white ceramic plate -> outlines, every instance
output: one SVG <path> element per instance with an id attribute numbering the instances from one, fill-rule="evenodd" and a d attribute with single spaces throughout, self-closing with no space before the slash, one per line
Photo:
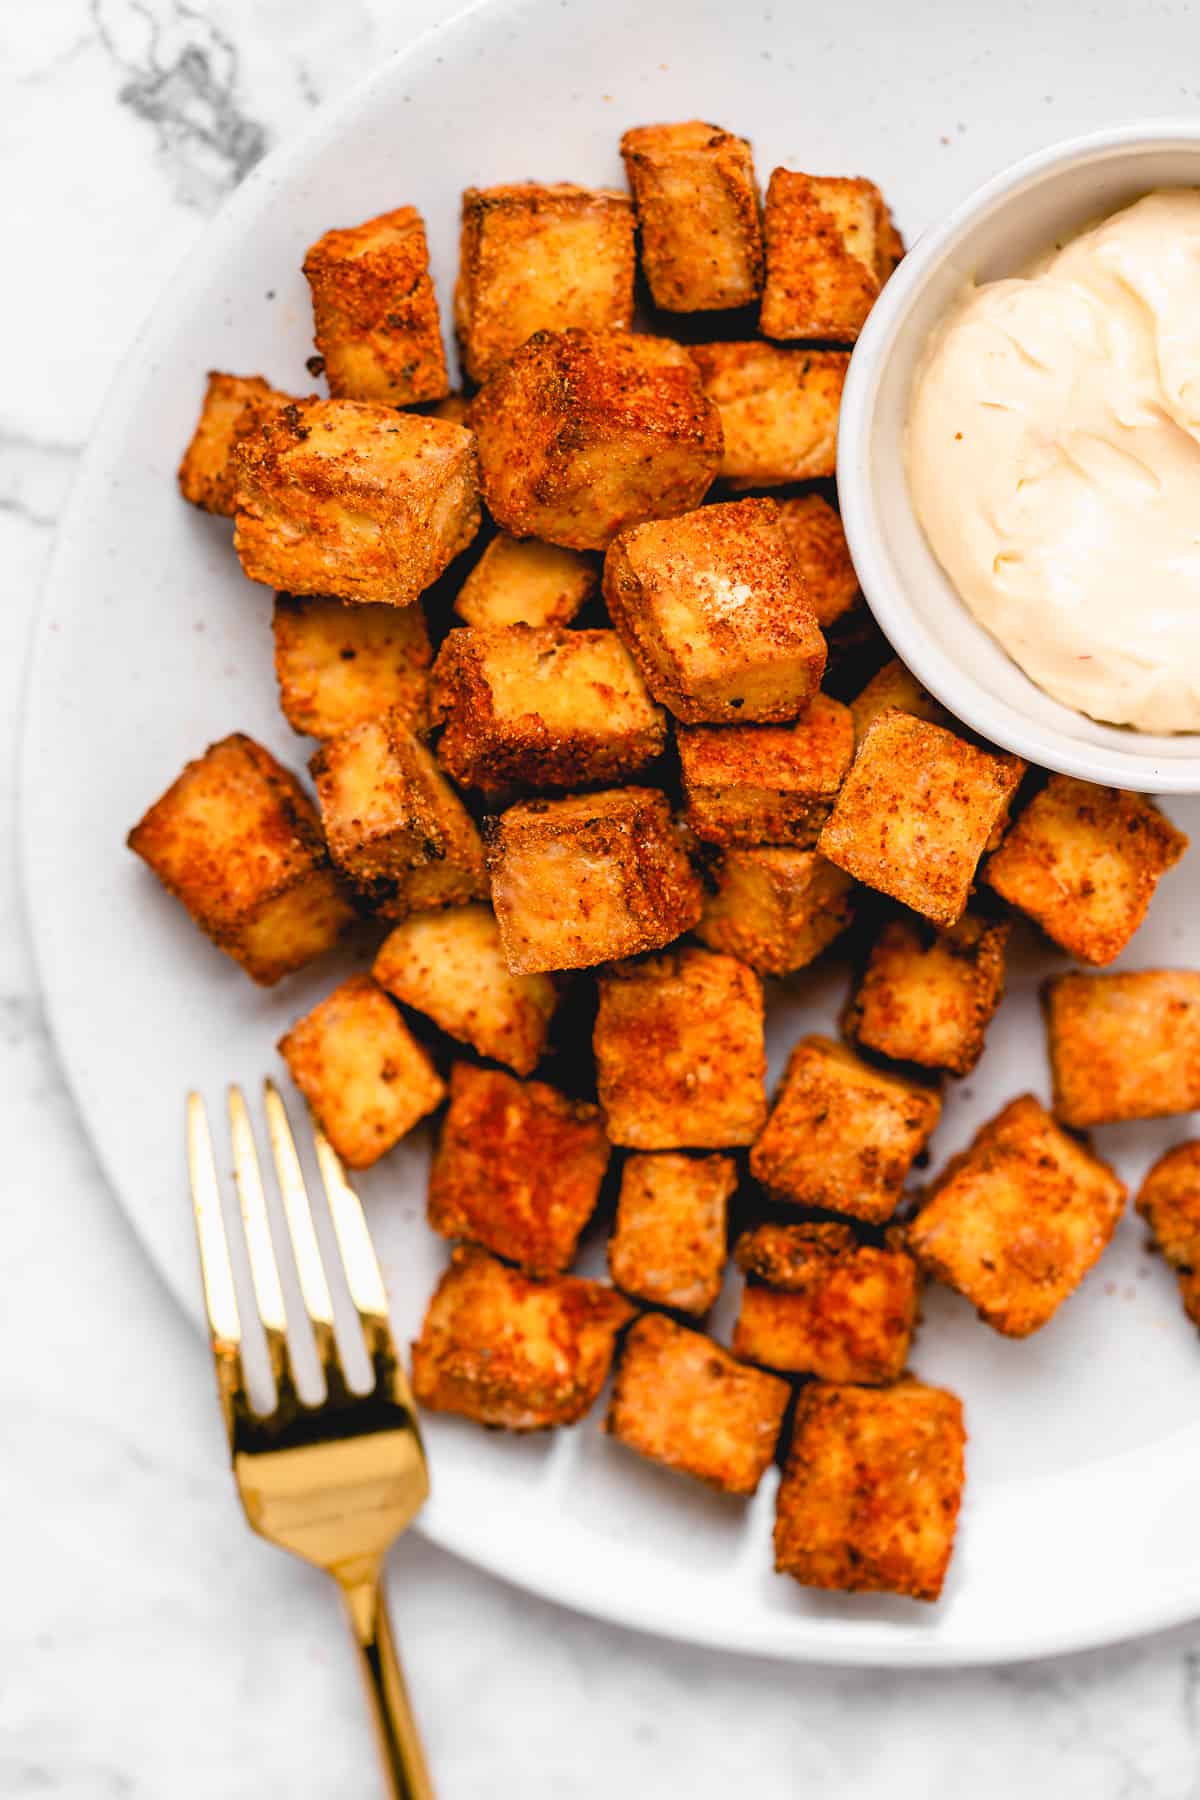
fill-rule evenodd
<path id="1" fill-rule="evenodd" d="M 976 8 L 955 0 L 748 10 L 697 0 L 530 0 L 474 12 L 416 45 L 249 179 L 172 285 L 115 386 L 78 483 L 51 575 L 33 667 L 24 769 L 25 839 L 30 907 L 50 1012 L 70 1078 L 114 1189 L 162 1274 L 193 1317 L 199 1305 L 182 1157 L 183 1093 L 195 1084 L 217 1101 L 224 1079 L 260 1077 L 282 1028 L 333 983 L 330 964 L 265 994 L 209 946 L 122 845 L 126 829 L 192 754 L 234 727 L 252 732 L 299 769 L 307 752 L 276 713 L 267 592 L 242 580 L 223 524 L 180 503 L 172 477 L 210 366 L 255 371 L 303 391 L 310 341 L 301 252 L 322 229 L 410 200 L 425 212 L 443 305 L 451 292 L 459 192 L 466 184 L 524 177 L 619 180 L 618 133 L 628 123 L 702 115 L 753 135 L 762 176 L 775 164 L 877 175 L 911 235 L 994 168 L 1047 140 L 1127 115 L 1169 111 L 1195 46 L 1182 10 L 1140 25 L 1118 5 L 1088 11 L 1086 56 L 1070 8 Z M 522 1442 L 431 1419 L 434 1492 L 423 1525 L 436 1540 L 539 1592 L 633 1625 L 731 1648 L 830 1661 L 923 1664 L 1021 1657 L 1111 1639 L 1200 1614 L 1200 1350 L 1163 1268 L 1143 1255 L 1141 1228 L 1129 1219 L 1100 1268 L 1048 1329 L 1024 1344 L 1002 1341 L 945 1292 L 932 1293 L 914 1365 L 963 1393 L 971 1435 L 968 1499 L 949 1587 L 940 1606 L 808 1594 L 769 1568 L 774 1476 L 746 1509 L 640 1463 L 600 1435 L 597 1413 L 577 1431 Z M 1030 938 L 1017 944 L 1011 992 L 978 1075 L 952 1091 L 935 1147 L 938 1161 L 1013 1092 L 1048 1087 L 1033 990 L 1048 961 Z M 421 1221 L 423 1144 L 403 1148 L 363 1182 L 401 1325 L 410 1332 L 444 1255 Z M 1194 878 L 1186 864 L 1165 881 L 1130 963 L 1200 961 Z M 802 1028 L 831 1022 L 846 976 L 835 964 L 779 990 L 772 1019 L 774 1060 Z M 1100 1134 L 1129 1178 L 1187 1127 L 1177 1121 Z M 1173 812 L 1200 837 L 1200 808 L 1179 805 Z"/>

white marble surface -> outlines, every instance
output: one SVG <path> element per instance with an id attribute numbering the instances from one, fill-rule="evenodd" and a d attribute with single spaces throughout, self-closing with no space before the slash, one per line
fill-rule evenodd
<path id="1" fill-rule="evenodd" d="M 206 1351 L 172 1307 L 101 1181 L 62 1084 L 40 1011 L 13 857 L 0 862 L 0 1092 L 7 1150 L 0 1182 L 0 1309 L 5 1353 L 0 1363 L 0 1794 L 9 1799 L 248 1800 L 266 1790 L 293 1800 L 348 1800 L 377 1792 L 371 1752 L 332 1594 L 319 1579 L 249 1538 L 225 1470 Z M 727 1658 L 625 1634 L 536 1602 L 412 1539 L 393 1558 L 393 1601 L 433 1764 L 448 1800 L 684 1794 L 706 1800 L 738 1787 L 765 1800 L 813 1794 L 911 1800 L 939 1791 L 1031 1800 L 1200 1800 L 1200 1627 L 1105 1652 L 1016 1669 L 922 1676 L 802 1669 Z M 0 727 L 3 731 L 0 840 L 13 844 L 14 764 L 24 648 L 45 556 L 81 448 L 130 333 L 221 198 L 265 149 L 302 126 L 311 109 L 448 8 L 437 0 L 228 0 L 46 0 L 6 10 L 0 119 L 9 255 L 0 297 L 5 370 L 0 392 Z"/>

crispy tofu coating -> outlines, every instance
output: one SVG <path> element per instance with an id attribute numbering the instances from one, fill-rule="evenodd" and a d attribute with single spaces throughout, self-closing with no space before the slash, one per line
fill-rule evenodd
<path id="1" fill-rule="evenodd" d="M 461 588 L 455 602 L 455 612 L 471 626 L 504 626 L 522 624 L 537 626 L 568 625 L 599 586 L 599 571 L 592 557 L 535 539 L 519 539 L 501 531 L 491 540 Z"/>
<path id="2" fill-rule="evenodd" d="M 641 524 L 620 535 L 605 558 L 603 592 L 613 621 L 636 659 L 651 693 L 681 721 L 730 723 L 793 719 L 811 703 L 825 670 L 826 646 L 801 576 L 794 562 L 774 500 L 761 498 L 708 506 L 677 518 Z"/>
<path id="3" fill-rule="evenodd" d="M 815 1034 L 800 1039 L 792 1050 L 770 1119 L 750 1154 L 750 1171 L 775 1200 L 820 1208 L 872 1223 L 884 1223 L 895 1212 L 908 1172 L 938 1123 L 942 1103 L 934 1090 L 890 1071 L 885 1073 L 865 1063 L 840 1044 Z"/>
<path id="4" fill-rule="evenodd" d="M 425 404 L 421 409 L 427 416 L 458 425 L 465 425 L 470 407 L 470 399 L 460 391 L 452 391 L 443 398 L 435 402 Z"/>
<path id="5" fill-rule="evenodd" d="M 352 917 L 352 908 L 331 866 L 315 808 L 296 778 L 250 737 L 236 733 L 209 747 L 202 757 L 191 762 L 128 835 L 128 846 L 151 867 L 167 890 L 183 903 L 198 926 L 262 985 L 270 985 L 332 946 Z"/>
<path id="6" fill-rule="evenodd" d="M 405 206 L 378 216 L 357 227 L 328 230 L 309 248 L 302 267 L 311 289 L 316 347 L 323 358 L 331 396 L 398 407 L 447 397 L 449 384 L 423 220 L 415 207 Z"/>
<path id="7" fill-rule="evenodd" d="M 954 926 L 967 906 L 979 860 L 1007 819 L 1010 802 L 1026 768 L 1019 757 L 983 749 L 942 727 L 890 709 L 871 724 L 816 846 L 822 854 L 866 885 L 888 894 L 941 927 Z"/>
<path id="8" fill-rule="evenodd" d="M 345 730 L 322 746 L 310 763 L 316 783 L 326 840 L 335 863 L 382 916 L 399 919 L 418 911 L 486 897 L 488 889 L 480 837 L 468 813 L 422 742 L 407 725 L 402 711 L 392 710 Z"/>
<path id="9" fill-rule="evenodd" d="M 608 1268 L 616 1285 L 635 1297 L 699 1317 L 709 1310 L 720 1293 L 727 1250 L 727 1205 L 737 1186 L 737 1167 L 732 1157 L 720 1155 L 693 1157 L 678 1153 L 630 1155 L 623 1166 L 615 1227 L 608 1244 Z"/>
<path id="10" fill-rule="evenodd" d="M 884 1390 L 817 1382 L 804 1388 L 799 1397 L 790 1449 L 777 1497 L 775 1535 L 775 1568 L 809 1587 L 854 1592 L 883 1591 L 931 1602 L 939 1598 L 951 1556 L 964 1482 L 965 1442 L 961 1402 L 950 1392 L 908 1379 Z"/>
<path id="11" fill-rule="evenodd" d="M 451 1069 L 450 1101 L 430 1171 L 427 1218 L 432 1229 L 445 1238 L 471 1240 L 536 1275 L 562 1273 L 572 1262 L 581 1232 L 594 1211 L 610 1153 L 602 1115 L 595 1105 L 573 1100 L 541 1081 L 522 1082 L 507 1073 L 460 1062 Z"/>
<path id="12" fill-rule="evenodd" d="M 869 628 L 870 618 L 851 559 L 840 516 L 820 494 L 810 493 L 778 501 L 780 520 L 794 559 L 800 571 L 819 625 L 829 641 L 847 651 L 858 646 Z"/>
<path id="13" fill-rule="evenodd" d="M 968 912 L 951 928 L 938 932 L 925 922 L 907 915 L 887 922 L 874 944 L 846 1022 L 847 1033 L 864 1047 L 896 1060 L 966 1076 L 976 1065 L 983 1051 L 986 1030 L 1002 999 L 1005 986 L 1005 948 L 1010 928 L 1008 922 Z"/>
<path id="14" fill-rule="evenodd" d="M 699 505 L 717 472 L 723 450 L 718 408 L 704 395 L 696 365 L 682 347 L 667 340 L 624 332 L 570 330 L 562 333 L 538 332 L 493 375 L 471 406 L 470 423 L 476 434 L 484 499 L 497 524 L 517 537 L 533 536 L 576 550 L 604 550 L 622 530 L 646 520 L 677 516 Z"/>
<path id="15" fill-rule="evenodd" d="M 764 252 L 751 144 L 719 127 L 696 120 L 675 124 L 641 126 L 625 131 L 620 147 L 638 215 L 642 265 L 655 305 L 663 310 L 686 313 L 747 305 L 758 297 L 762 285 Z"/>
<path id="16" fill-rule="evenodd" d="M 1043 990 L 1056 1117 L 1067 1126 L 1081 1129 L 1115 1121 L 1172 1116 L 1200 1108 L 1200 972 L 1191 970 L 1148 970 L 1104 975 L 1071 973 L 1047 981 Z"/>
<path id="17" fill-rule="evenodd" d="M 719 411 L 724 447 L 719 472 L 735 490 L 832 477 L 836 473 L 838 416 L 849 357 L 844 351 L 786 350 L 756 340 L 690 346 L 690 353 L 701 374 L 704 390 Z"/>
<path id="18" fill-rule="evenodd" d="M 412 1346 L 413 1390 L 418 1401 L 429 1410 L 457 1413 L 486 1426 L 524 1432 L 574 1424 L 591 1409 L 609 1372 L 617 1333 L 634 1314 L 629 1302 L 602 1283 L 568 1277 L 540 1281 L 508 1267 L 477 1247 L 456 1247 L 428 1307 L 419 1338 Z"/>
<path id="19" fill-rule="evenodd" d="M 474 441 L 468 429 L 441 420 L 348 400 L 328 400 L 288 408 L 237 443 L 238 505 L 234 543 L 249 578 L 292 593 L 333 595 L 348 600 L 405 605 L 415 600 L 474 538 L 480 522 Z"/>
<path id="20" fill-rule="evenodd" d="M 464 366 L 471 380 L 482 383 L 535 333 L 580 328 L 592 331 L 628 329 L 632 321 L 635 261 L 633 208 L 627 194 L 608 188 L 590 189 L 566 183 L 544 185 L 526 182 L 464 192 L 458 280 L 455 291 L 455 319 Z"/>
<path id="21" fill-rule="evenodd" d="M 702 890 L 673 824 L 667 797 L 655 789 L 631 787 L 593 794 L 520 802 L 486 825 L 493 902 L 508 967 L 518 973 L 588 967 L 664 946 L 696 923 L 702 909 Z"/>
<path id="22" fill-rule="evenodd" d="M 330 1144 L 351 1168 L 363 1169 L 375 1163 L 443 1100 L 446 1088 L 426 1050 L 415 1040 L 393 1003 L 369 976 L 351 976 L 291 1028 L 277 1045 L 298 1088 L 304 1095 Z"/>
<path id="23" fill-rule="evenodd" d="M 598 1092 L 612 1142 L 635 1149 L 720 1148 L 751 1144 L 766 1118 L 763 992 L 760 978 L 735 958 L 690 946 L 640 961 L 618 964 L 600 973 L 598 1007 L 593 1038 Z"/>
<path id="24" fill-rule="evenodd" d="M 850 1228 L 839 1224 L 763 1225 L 742 1235 L 735 1246 L 735 1260 L 747 1278 L 733 1340 L 734 1352 L 745 1360 L 789 1373 L 810 1374 L 826 1381 L 883 1386 L 899 1379 L 904 1370 L 919 1313 L 920 1283 L 918 1268 L 897 1235 L 886 1249 L 858 1242 Z"/>
<path id="25" fill-rule="evenodd" d="M 707 1337 L 658 1314 L 646 1314 L 627 1333 L 618 1364 L 605 1430 L 648 1459 L 693 1477 L 722 1492 L 739 1496 L 753 1495 L 773 1457 L 790 1397 L 790 1385 L 777 1377 L 747 1367 Z"/>
<path id="26" fill-rule="evenodd" d="M 1030 802 L 986 865 L 985 878 L 1002 897 L 1031 916 L 1056 943 L 1083 962 L 1104 965 L 1115 959 L 1142 923 L 1159 878 L 1180 859 L 1189 842 L 1146 796 L 1054 774 Z"/>
<path id="27" fill-rule="evenodd" d="M 241 377 L 212 370 L 208 375 L 206 393 L 197 427 L 178 468 L 177 481 L 183 497 L 194 505 L 211 513 L 233 517 L 237 510 L 238 474 L 234 451 L 237 443 L 286 406 L 304 404 L 276 390 L 261 376 Z"/>
<path id="28" fill-rule="evenodd" d="M 451 631 L 444 641 L 433 672 L 431 693 L 433 721 L 443 726 L 437 752 L 443 765 L 460 784 L 492 788 L 508 782 L 538 787 L 573 787 L 635 776 L 662 751 L 666 738 L 666 717 L 651 699 L 636 665 L 616 632 L 515 625 L 500 627 L 470 627 Z"/>
<path id="29" fill-rule="evenodd" d="M 1200 1139 L 1174 1146 L 1155 1163 L 1143 1181 L 1136 1200 L 1137 1212 L 1146 1219 L 1157 1247 L 1178 1275 L 1179 1288 L 1187 1315 L 1200 1327 Z"/>
<path id="30" fill-rule="evenodd" d="M 952 730 L 954 722 L 951 716 L 918 681 L 898 658 L 892 658 L 879 669 L 850 703 L 856 744 L 861 742 L 873 722 L 885 711 L 895 709 L 913 717 Z"/>
<path id="31" fill-rule="evenodd" d="M 759 326 L 766 337 L 781 339 L 823 339 L 854 343 L 893 263 L 895 247 L 888 212 L 877 186 L 863 178 L 822 177 L 776 168 L 769 181 L 764 211 L 766 271 Z"/>
<path id="32" fill-rule="evenodd" d="M 949 1162 L 908 1231 L 909 1246 L 927 1272 L 966 1296 L 984 1321 L 1006 1336 L 1024 1337 L 1043 1327 L 1084 1278 L 1110 1241 L 1125 1203 L 1126 1189 L 1113 1171 L 1087 1148 L 1061 1130 L 1033 1095 L 1025 1095 L 1011 1102 L 978 1132 L 970 1147 Z"/>
<path id="33" fill-rule="evenodd" d="M 853 728 L 849 708 L 819 692 L 796 723 L 726 727 L 680 727 L 677 733 L 687 823 L 699 839 L 725 846 L 779 845 L 806 848 L 816 843 L 849 769 L 854 753 Z"/>
<path id="34" fill-rule="evenodd" d="M 785 976 L 814 961 L 851 923 L 854 915 L 854 881 L 813 851 L 761 846 L 726 850 L 710 877 L 716 891 L 706 894 L 703 912 L 694 932 L 709 948 L 736 956 L 761 975 Z"/>
<path id="35" fill-rule="evenodd" d="M 350 605 L 334 598 L 277 594 L 273 614 L 275 665 L 282 711 L 295 731 L 323 740 L 392 708 L 417 732 L 426 726 L 431 649 L 425 616 L 419 603 L 403 608 L 379 604 Z"/>

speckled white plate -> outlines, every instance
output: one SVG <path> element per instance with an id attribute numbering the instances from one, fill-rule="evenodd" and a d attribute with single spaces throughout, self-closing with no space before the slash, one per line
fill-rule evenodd
<path id="1" fill-rule="evenodd" d="M 310 321 L 300 256 L 319 231 L 410 200 L 423 209 L 447 315 L 462 187 L 524 176 L 619 181 L 618 134 L 629 123 L 701 115 L 753 136 L 762 177 L 777 163 L 878 177 L 910 236 L 995 168 L 1049 140 L 1125 117 L 1175 110 L 1194 59 L 1195 27 L 1182 7 L 1141 22 L 1116 3 L 1087 9 L 969 6 L 958 0 L 748 9 L 701 0 L 528 0 L 476 10 L 419 42 L 252 175 L 171 285 L 117 381 L 80 476 L 51 573 L 32 671 L 24 769 L 24 835 L 30 909 L 50 1013 L 73 1088 L 120 1202 L 183 1307 L 200 1317 L 183 1162 L 183 1093 L 194 1084 L 216 1101 L 227 1077 L 251 1082 L 272 1066 L 279 1031 L 334 981 L 329 963 L 266 994 L 211 948 L 122 846 L 126 829 L 192 754 L 234 727 L 252 732 L 299 769 L 307 752 L 276 713 L 267 593 L 242 579 L 226 526 L 181 504 L 172 478 L 210 366 L 264 372 L 282 386 L 305 390 Z M 600 1434 L 597 1413 L 576 1431 L 522 1442 L 431 1419 L 433 1495 L 422 1525 L 436 1540 L 541 1593 L 632 1625 L 736 1649 L 827 1661 L 924 1664 L 1015 1658 L 1099 1643 L 1200 1614 L 1200 1340 L 1185 1324 L 1167 1272 L 1144 1255 L 1140 1226 L 1128 1219 L 1099 1269 L 1047 1329 L 1025 1344 L 1002 1341 L 945 1292 L 931 1294 L 914 1366 L 963 1393 L 971 1435 L 968 1496 L 948 1590 L 940 1606 L 810 1594 L 771 1572 L 772 1475 L 745 1508 L 642 1464 Z M 1016 945 L 1011 991 L 978 1074 L 952 1091 L 933 1151 L 938 1162 L 1014 1091 L 1048 1088 L 1034 985 L 1050 962 L 1029 936 Z M 444 1253 L 422 1222 L 423 1143 L 403 1147 L 363 1182 L 402 1329 L 411 1332 Z M 1168 877 L 1128 964 L 1200 961 L 1194 865 Z M 775 1062 L 800 1029 L 831 1021 L 846 975 L 835 963 L 776 992 L 771 1036 Z M 1177 1121 L 1100 1134 L 1129 1179 L 1188 1127 Z M 1200 838 L 1200 807 L 1173 812 Z"/>

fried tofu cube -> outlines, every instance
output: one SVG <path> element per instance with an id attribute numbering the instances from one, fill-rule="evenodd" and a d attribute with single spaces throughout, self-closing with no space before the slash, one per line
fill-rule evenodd
<path id="1" fill-rule="evenodd" d="M 696 120 L 675 124 L 642 126 L 625 131 L 620 149 L 637 211 L 643 268 L 655 306 L 664 310 L 684 313 L 744 306 L 756 299 L 762 289 L 764 251 L 751 144 L 719 127 Z"/>
<path id="2" fill-rule="evenodd" d="M 477 1247 L 456 1247 L 428 1307 L 419 1338 L 412 1346 L 413 1393 L 428 1410 L 457 1413 L 486 1426 L 524 1432 L 574 1424 L 589 1411 L 604 1384 L 612 1359 L 616 1336 L 635 1311 L 626 1299 L 600 1282 L 567 1277 L 539 1281 L 508 1267 Z"/>
<path id="3" fill-rule="evenodd" d="M 326 838 L 334 862 L 382 916 L 399 919 L 428 908 L 462 904 L 488 895 L 482 845 L 473 821 L 420 739 L 408 728 L 402 712 L 392 710 L 344 731 L 324 744 L 311 761 Z"/>
<path id="4" fill-rule="evenodd" d="M 295 731 L 323 740 L 392 708 L 416 732 L 426 728 L 431 647 L 425 617 L 419 603 L 402 608 L 379 604 L 350 605 L 336 598 L 277 594 L 273 617 L 275 664 L 282 711 Z"/>
<path id="5" fill-rule="evenodd" d="M 428 1053 L 412 1035 L 395 1005 L 368 975 L 351 976 L 289 1030 L 277 1047 L 332 1147 L 350 1168 L 370 1167 L 441 1103 L 446 1089 Z"/>
<path id="6" fill-rule="evenodd" d="M 470 408 L 470 398 L 460 391 L 451 391 L 443 399 L 425 405 L 420 409 L 430 417 L 459 425 L 465 425 Z"/>
<path id="7" fill-rule="evenodd" d="M 944 728 L 889 709 L 871 724 L 817 843 L 820 852 L 864 884 L 885 893 L 944 928 L 955 925 L 967 906 L 979 861 L 1007 820 L 1009 805 L 1026 767 L 1019 757 L 982 749 Z"/>
<path id="8" fill-rule="evenodd" d="M 759 324 L 764 336 L 779 339 L 822 339 L 854 343 L 879 293 L 894 248 L 884 229 L 889 217 L 879 190 L 867 179 L 812 176 L 777 167 L 769 181 L 764 210 L 766 273 Z"/>
<path id="9" fill-rule="evenodd" d="M 576 550 L 604 550 L 622 530 L 646 520 L 676 516 L 699 505 L 717 473 L 723 451 L 718 408 L 704 395 L 695 363 L 681 346 L 663 339 L 623 332 L 573 330 L 537 333 L 496 372 L 473 402 L 469 420 L 477 438 L 482 490 L 489 510 L 500 526 L 517 537 L 533 536 Z"/>
<path id="10" fill-rule="evenodd" d="M 811 493 L 778 501 L 780 521 L 793 556 L 803 578 L 819 625 L 829 642 L 844 651 L 857 646 L 868 630 L 871 620 L 849 552 L 840 516 L 820 494 Z"/>
<path id="11" fill-rule="evenodd" d="M 986 1030 L 1002 999 L 1005 986 L 1005 948 L 1010 928 L 1007 922 L 968 912 L 953 927 L 941 932 L 908 915 L 888 922 L 875 942 L 849 1012 L 845 1029 L 860 1045 L 899 1062 L 909 1062 L 963 1076 L 974 1068 L 982 1054 Z"/>
<path id="12" fill-rule="evenodd" d="M 249 578 L 292 593 L 332 595 L 348 600 L 405 605 L 415 600 L 474 538 L 480 522 L 474 441 L 469 430 L 440 420 L 348 400 L 328 400 L 289 408 L 237 444 L 239 485 L 234 544 Z"/>
<path id="13" fill-rule="evenodd" d="M 233 518 L 237 510 L 238 471 L 234 453 L 237 442 L 286 406 L 304 404 L 276 390 L 261 376 L 241 377 L 212 370 L 208 375 L 206 393 L 197 427 L 178 468 L 177 481 L 184 499 L 205 511 Z"/>
<path id="14" fill-rule="evenodd" d="M 645 1458 L 693 1477 L 722 1492 L 739 1496 L 753 1495 L 774 1455 L 791 1392 L 787 1382 L 742 1364 L 711 1339 L 658 1314 L 646 1314 L 631 1327 L 621 1350 L 605 1430 Z"/>
<path id="15" fill-rule="evenodd" d="M 902 1376 L 919 1314 L 920 1280 L 917 1265 L 898 1239 L 884 1248 L 858 1242 L 850 1228 L 839 1224 L 763 1225 L 739 1237 L 734 1258 L 747 1279 L 733 1336 L 733 1352 L 745 1360 L 787 1373 L 810 1374 L 826 1381 L 885 1386 Z"/>
<path id="16" fill-rule="evenodd" d="M 907 1380 L 882 1390 L 839 1384 L 810 1383 L 799 1396 L 789 1453 L 776 1499 L 775 1568 L 809 1587 L 854 1592 L 888 1592 L 932 1603 L 939 1598 L 951 1556 L 965 1477 L 965 1441 L 961 1402 L 949 1391 Z"/>
<path id="17" fill-rule="evenodd" d="M 515 625 L 504 627 L 471 627 L 450 631 L 443 643 L 432 675 L 431 698 L 434 723 L 443 725 L 437 753 L 443 765 L 458 783 L 492 788 L 508 782 L 540 787 L 570 787 L 634 776 L 663 751 L 667 721 L 652 699 L 632 658 L 615 631 Z"/>
<path id="18" fill-rule="evenodd" d="M 812 851 L 763 846 L 726 850 L 710 876 L 716 891 L 706 894 L 703 913 L 694 933 L 711 949 L 735 956 L 761 975 L 785 976 L 814 961 L 853 921 L 853 879 Z"/>
<path id="19" fill-rule="evenodd" d="M 1047 981 L 1043 990 L 1056 1117 L 1067 1126 L 1081 1129 L 1115 1121 L 1173 1116 L 1200 1108 L 1200 972 L 1191 970 L 1148 970 L 1104 975 L 1070 973 Z"/>
<path id="20" fill-rule="evenodd" d="M 1106 1164 L 1059 1128 L 1033 1095 L 1013 1100 L 977 1133 L 971 1145 L 948 1163 L 908 1231 L 909 1247 L 927 1272 L 964 1295 L 986 1323 L 1007 1337 L 1025 1337 L 1044 1326 L 1092 1268 L 1112 1237 L 1125 1203 L 1126 1187 Z"/>
<path id="21" fill-rule="evenodd" d="M 599 1001 L 593 1036 L 598 1095 L 606 1116 L 609 1138 L 616 1144 L 642 1150 L 733 1147 L 753 1142 L 766 1118 L 763 990 L 759 977 L 735 958 L 691 946 L 663 955 L 613 966 L 599 975 Z"/>
<path id="22" fill-rule="evenodd" d="M 812 1034 L 794 1045 L 769 1121 L 750 1153 L 750 1171 L 775 1200 L 815 1207 L 876 1224 L 889 1220 L 898 1205 L 907 1174 L 938 1123 L 942 1103 L 934 1090 L 891 1071 L 885 1073 L 865 1063 L 838 1042 Z"/>
<path id="23" fill-rule="evenodd" d="M 677 1152 L 628 1156 L 623 1167 L 615 1227 L 608 1244 L 608 1266 L 615 1284 L 640 1299 L 700 1317 L 714 1304 L 720 1292 L 727 1251 L 727 1204 L 737 1187 L 737 1166 L 730 1156 L 691 1157 Z"/>
<path id="24" fill-rule="evenodd" d="M 331 396 L 397 408 L 448 396 L 449 386 L 436 297 L 431 276 L 424 223 L 416 207 L 405 206 L 380 215 L 357 227 L 327 230 L 308 250 L 302 267 L 311 291 L 316 346 L 323 360 Z"/>
<path id="25" fill-rule="evenodd" d="M 1052 773 L 1046 786 L 1029 802 L 987 864 L 984 877 L 1003 898 L 1031 916 L 1054 941 L 1081 961 L 1102 965 L 1113 961 L 1141 925 L 1160 877 L 1181 858 L 1189 842 L 1146 796 Z"/>
<path id="26" fill-rule="evenodd" d="M 778 845 L 805 848 L 815 844 L 849 769 L 854 753 L 853 731 L 849 708 L 819 692 L 801 718 L 791 724 L 730 727 L 679 727 L 677 734 L 687 824 L 700 840 L 728 846 Z"/>
<path id="27" fill-rule="evenodd" d="M 811 703 L 825 669 L 826 647 L 802 579 L 793 560 L 773 499 L 751 499 L 705 507 L 678 518 L 641 524 L 620 535 L 605 557 L 603 589 L 610 616 L 636 659 L 651 693 L 681 721 L 731 723 L 793 719 Z"/>
<path id="28" fill-rule="evenodd" d="M 579 552 L 533 539 L 519 539 L 501 531 L 492 539 L 460 589 L 454 609 L 469 626 L 499 626 L 525 624 L 537 627 L 569 624 L 599 586 L 599 571 L 593 559 Z"/>
<path id="29" fill-rule="evenodd" d="M 1145 1178 L 1136 1199 L 1136 1210 L 1148 1222 L 1155 1244 L 1178 1275 L 1179 1290 L 1188 1316 L 1200 1327 L 1200 1141 L 1194 1140 L 1174 1147 L 1158 1159 Z"/>
<path id="30" fill-rule="evenodd" d="M 238 962 L 257 983 L 270 985 L 333 946 L 354 912 L 332 869 L 315 807 L 294 776 L 266 750 L 244 734 L 232 734 L 192 761 L 128 835 L 128 846 L 151 867 L 168 892 L 181 901 L 202 931 Z"/>
<path id="31" fill-rule="evenodd" d="M 691 355 L 701 374 L 704 391 L 719 411 L 724 446 L 719 472 L 735 490 L 833 477 L 836 471 L 839 410 L 849 358 L 843 351 L 783 350 L 757 340 L 689 346 Z"/>
<path id="32" fill-rule="evenodd" d="M 702 889 L 674 827 L 667 798 L 657 790 L 631 787 L 599 793 L 517 803 L 486 826 L 493 901 L 507 964 L 516 973 L 583 968 L 662 947 L 694 925 L 702 909 Z"/>
<path id="33" fill-rule="evenodd" d="M 954 721 L 951 716 L 918 681 L 898 658 L 892 658 L 879 669 L 850 703 L 856 743 L 861 743 L 872 723 L 885 711 L 894 709 L 921 720 L 953 730 Z"/>
<path id="34" fill-rule="evenodd" d="M 472 380 L 481 384 L 535 333 L 578 328 L 596 332 L 628 329 L 632 322 L 635 261 L 633 208 L 626 193 L 608 188 L 589 189 L 570 183 L 541 184 L 525 182 L 464 191 L 458 278 L 455 291 L 455 319 L 465 370 Z"/>

